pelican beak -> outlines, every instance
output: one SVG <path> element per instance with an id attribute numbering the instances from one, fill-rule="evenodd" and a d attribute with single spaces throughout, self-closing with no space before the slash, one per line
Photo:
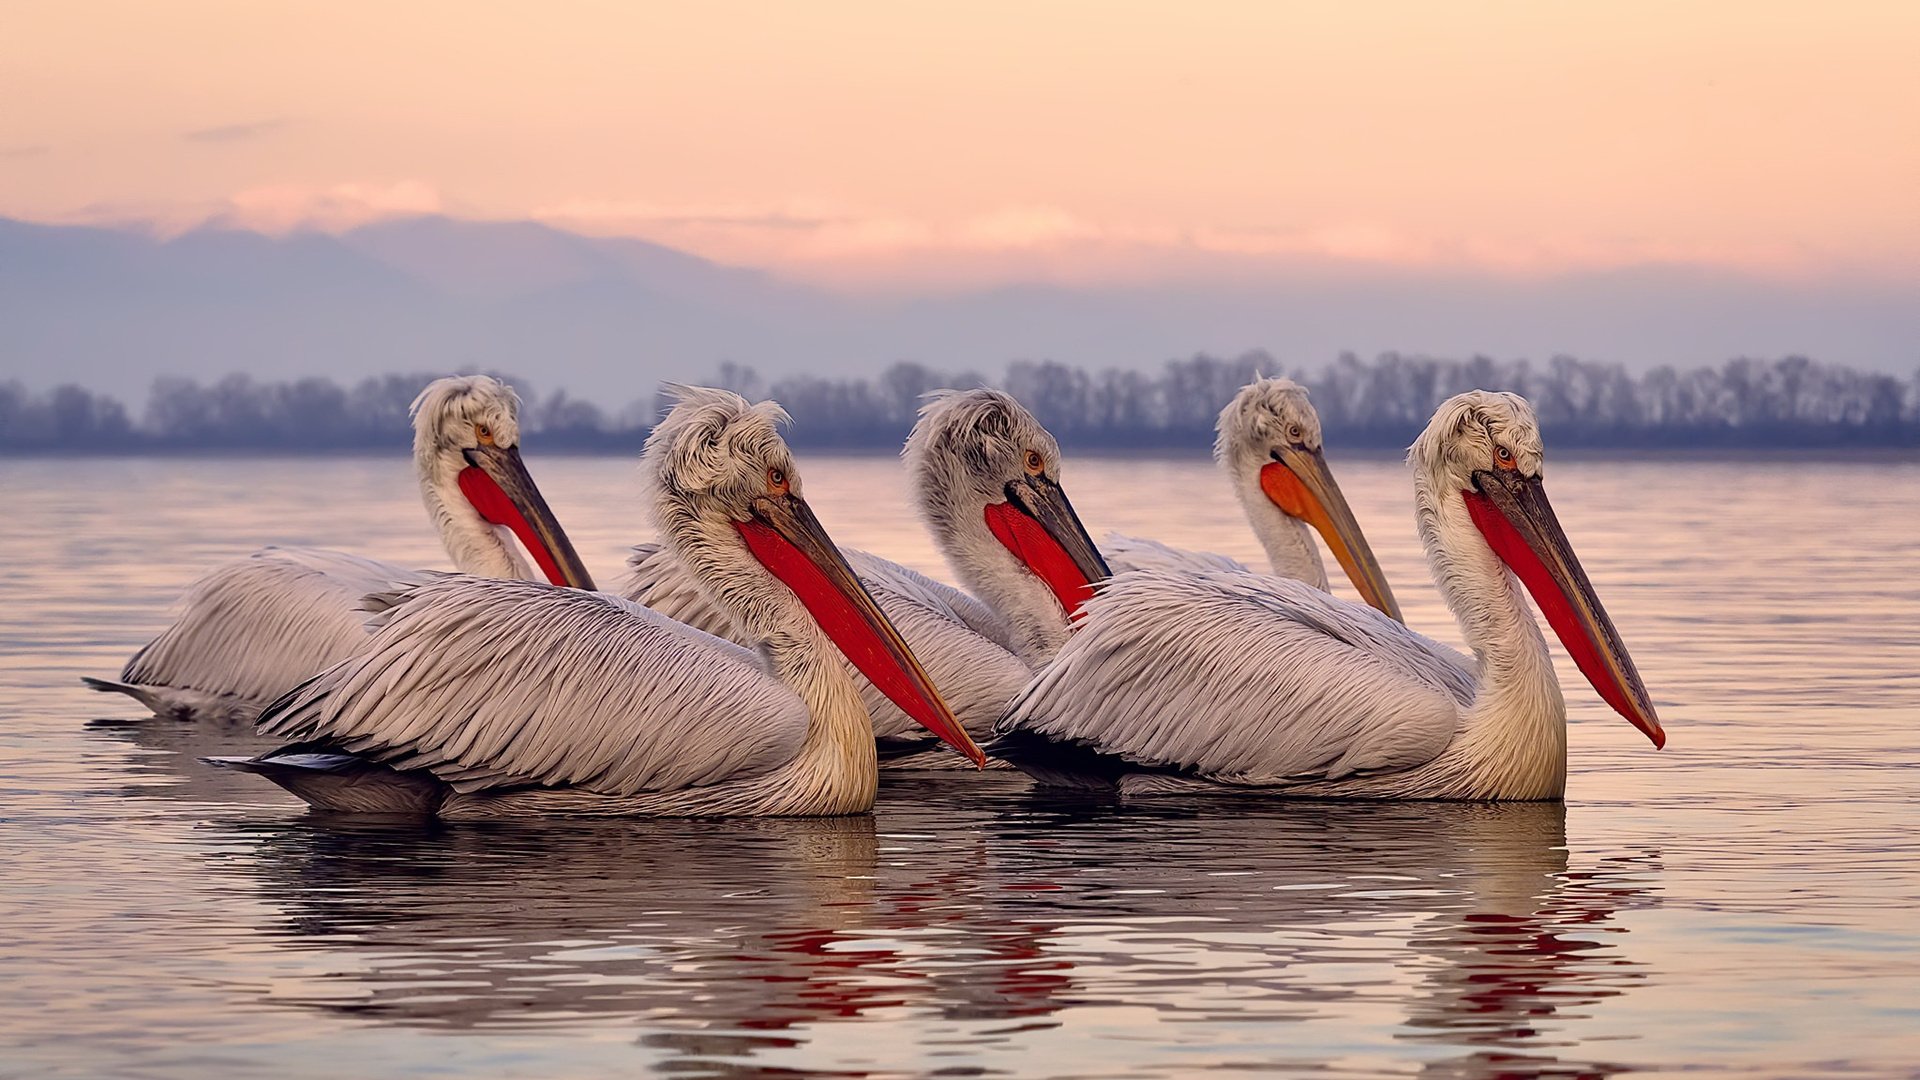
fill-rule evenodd
<path id="1" fill-rule="evenodd" d="M 518 448 L 485 444 L 463 451 L 469 466 L 461 471 L 457 480 L 464 495 L 486 522 L 512 530 L 552 584 L 593 591 L 594 582 L 525 467 Z"/>
<path id="2" fill-rule="evenodd" d="M 1321 450 L 1291 444 L 1274 452 L 1275 461 L 1263 466 L 1260 477 L 1262 490 L 1280 510 L 1311 525 L 1318 531 L 1366 603 L 1397 621 L 1405 622 L 1383 572 L 1340 489 L 1335 482 Z"/>
<path id="3" fill-rule="evenodd" d="M 1664 746 L 1665 736 L 1647 692 L 1617 632 L 1578 561 L 1548 501 L 1540 478 L 1522 476 L 1517 469 L 1480 470 L 1473 474 L 1474 490 L 1463 493 L 1470 515 L 1493 551 L 1519 577 L 1587 680 L 1612 707 L 1649 738 L 1656 748 Z"/>
<path id="4" fill-rule="evenodd" d="M 1009 500 L 986 507 L 986 523 L 997 539 L 1050 588 L 1070 619 L 1077 614 L 1082 603 L 1092 595 L 1092 585 L 1110 576 L 1110 570 L 1079 519 L 1061 486 L 1041 474 L 1010 482 L 1005 489 Z"/>
<path id="5" fill-rule="evenodd" d="M 804 500 L 791 494 L 756 498 L 748 521 L 734 523 L 754 556 L 795 593 L 825 633 L 860 672 L 915 721 L 983 767 L 986 758 L 951 711 L 900 634 L 870 596 Z"/>

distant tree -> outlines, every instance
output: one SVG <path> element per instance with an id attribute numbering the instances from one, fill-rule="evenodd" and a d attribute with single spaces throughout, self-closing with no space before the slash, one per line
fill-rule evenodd
<path id="1" fill-rule="evenodd" d="M 1530 398 L 1557 445 L 1712 446 L 1803 445 L 1920 446 L 1920 370 L 1908 379 L 1830 365 L 1797 354 L 1772 360 L 1738 357 L 1715 367 L 1658 367 L 1636 377 L 1620 364 L 1556 355 L 1543 366 L 1479 355 L 1462 360 L 1385 352 L 1368 362 L 1346 352 L 1318 371 L 1286 371 L 1309 387 L 1330 443 L 1351 447 L 1405 447 L 1444 397 L 1473 388 L 1514 390 Z M 0 383 L 0 447 L 57 451 L 160 449 L 399 449 L 409 444 L 408 406 L 434 375 L 417 373 L 368 378 L 347 389 L 323 377 L 272 383 L 236 374 L 205 384 L 172 376 L 155 379 L 137 425 L 120 402 L 71 384 L 34 394 L 16 380 Z M 1122 369 L 1090 370 L 1050 360 L 1015 360 L 999 381 L 1069 445 L 1088 448 L 1207 447 L 1218 410 L 1255 374 L 1280 374 L 1284 369 L 1270 354 L 1256 351 L 1228 359 L 1201 354 L 1168 361 L 1156 372 Z M 729 361 L 711 381 L 751 397 L 777 398 L 797 420 L 789 435 L 798 446 L 897 448 L 928 390 L 987 384 L 978 373 L 942 371 L 904 360 L 869 378 L 796 374 L 765 385 L 752 368 Z M 665 403 L 652 396 L 612 410 L 557 390 L 543 398 L 522 379 L 499 374 L 523 396 L 523 425 L 547 447 L 631 451 Z"/>

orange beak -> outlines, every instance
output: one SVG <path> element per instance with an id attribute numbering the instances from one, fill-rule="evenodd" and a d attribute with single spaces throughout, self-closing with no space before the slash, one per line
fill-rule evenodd
<path id="1" fill-rule="evenodd" d="M 1263 492 L 1282 511 L 1313 526 L 1320 534 L 1366 603 L 1399 622 L 1404 620 L 1382 570 L 1331 473 L 1321 450 L 1295 445 L 1274 451 L 1275 460 L 1262 467 L 1260 479 Z"/>

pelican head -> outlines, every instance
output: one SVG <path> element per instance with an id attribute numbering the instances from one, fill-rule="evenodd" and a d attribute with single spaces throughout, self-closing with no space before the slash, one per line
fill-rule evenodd
<path id="1" fill-rule="evenodd" d="M 1061 454 L 1056 440 L 1025 407 L 1004 391 L 982 388 L 929 393 L 903 449 L 916 503 L 938 547 L 967 587 L 1013 621 L 1035 651 L 1049 654 L 1064 641 L 1067 623 L 1091 593 L 1091 586 L 1109 575 L 1108 567 L 1085 530 L 1061 486 Z"/>
<path id="2" fill-rule="evenodd" d="M 1455 396 L 1443 404 L 1409 451 L 1422 504 L 1435 509 L 1423 513 L 1422 531 L 1446 534 L 1429 539 L 1429 551 L 1467 548 L 1476 536 L 1482 543 L 1480 558 L 1490 555 L 1522 583 L 1587 680 L 1612 707 L 1660 747 L 1666 739 L 1649 696 L 1618 633 L 1594 591 L 1548 501 L 1543 484 L 1544 447 L 1536 417 L 1527 401 L 1518 395 L 1477 390 Z M 1436 563 L 1437 577 L 1447 568 Z"/>
<path id="3" fill-rule="evenodd" d="M 1324 575 L 1303 526 L 1317 529 L 1365 601 L 1398 621 L 1402 617 L 1380 566 L 1325 461 L 1320 420 L 1304 387 L 1286 378 L 1260 378 L 1242 388 L 1222 410 L 1216 424 L 1215 458 L 1232 479 L 1234 490 L 1265 541 L 1269 537 L 1263 523 L 1290 524 L 1312 565 L 1304 569 L 1320 579 L 1309 583 L 1324 586 Z M 1268 547 L 1279 573 L 1284 556 L 1277 544 Z M 1272 522 L 1275 510 L 1287 521 Z"/>
<path id="4" fill-rule="evenodd" d="M 778 427 L 789 418 L 776 402 L 749 403 L 730 391 L 669 384 L 665 389 L 677 402 L 647 438 L 642 467 L 656 524 L 665 544 L 690 568 L 714 602 L 767 642 L 792 643 L 817 630 L 894 703 L 928 730 L 981 764 L 985 759 L 938 693 L 911 650 L 862 585 L 803 497 L 801 478 Z"/>
<path id="5" fill-rule="evenodd" d="M 593 581 L 525 468 L 519 450 L 518 397 L 510 387 L 487 375 L 446 377 L 430 383 L 411 404 L 416 469 L 429 510 L 457 565 L 488 576 L 523 578 L 532 576 L 499 529 L 510 530 L 552 584 L 592 589 Z"/>

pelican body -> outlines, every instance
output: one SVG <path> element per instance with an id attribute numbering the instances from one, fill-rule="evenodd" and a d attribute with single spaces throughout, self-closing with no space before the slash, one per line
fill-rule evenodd
<path id="1" fill-rule="evenodd" d="M 1418 526 L 1436 582 L 1474 653 L 1472 663 L 1366 606 L 1341 601 L 1299 582 L 1241 572 L 1140 570 L 1118 575 L 1088 604 L 1082 625 L 1053 663 L 1010 708 L 988 749 L 1047 783 L 1150 794 L 1208 791 L 1290 796 L 1393 799 L 1552 800 L 1564 796 L 1566 772 L 1565 704 L 1543 636 L 1525 604 L 1528 593 L 1602 698 L 1660 746 L 1665 737 L 1648 694 L 1547 501 L 1541 478 L 1543 448 L 1532 409 L 1516 395 L 1475 391 L 1446 401 L 1411 449 Z"/>
<path id="2" fill-rule="evenodd" d="M 1050 433 L 1011 396 L 997 390 L 975 389 L 930 394 L 902 451 L 917 509 L 948 562 L 973 596 L 876 555 L 850 550 L 846 557 L 863 585 L 908 642 L 969 732 L 984 737 L 1012 699 L 1066 639 L 1071 616 L 1108 571 L 1060 484 L 1060 450 Z M 689 566 L 664 545 L 637 546 L 621 594 L 670 616 L 748 647 L 758 644 L 753 630 L 732 619 L 700 586 Z M 890 768 L 962 767 L 966 762 L 920 731 L 912 718 L 865 678 L 855 679 L 871 716 L 883 766 Z"/>
<path id="3" fill-rule="evenodd" d="M 773 403 L 750 404 L 726 391 L 676 387 L 680 400 L 648 439 L 643 464 L 652 515 L 665 547 L 691 570 L 709 602 L 755 635 L 755 652 L 616 596 L 449 575 L 385 597 L 388 609 L 365 650 L 273 703 L 261 717 L 262 733 L 297 740 L 296 745 L 252 759 L 210 759 L 213 763 L 263 774 L 318 808 L 478 818 L 539 814 L 646 815 L 837 815 L 867 811 L 877 788 L 876 745 L 847 661 L 918 722 L 980 764 L 983 759 L 897 631 L 861 585 L 806 503 L 790 454 L 776 427 L 785 414 Z"/>
<path id="4" fill-rule="evenodd" d="M 420 577 L 422 572 L 351 554 L 317 549 L 270 547 L 212 571 L 194 584 L 180 601 L 176 621 L 134 655 L 117 680 L 83 679 L 93 689 L 127 693 L 161 716 L 180 719 L 252 720 L 265 703 L 319 670 L 352 654 L 367 640 L 361 597 Z M 412 403 L 415 467 L 427 512 L 456 567 L 465 573 L 528 580 L 536 574 L 513 544 L 516 536 L 550 582 L 592 589 L 591 579 L 523 464 L 518 447 L 518 399 L 511 388 L 485 375 L 436 379 Z"/>
<path id="5" fill-rule="evenodd" d="M 1384 575 L 1327 464 L 1320 421 L 1304 387 L 1286 378 L 1261 378 L 1242 388 L 1217 416 L 1214 453 L 1267 556 L 1274 576 L 1303 582 L 1325 592 L 1330 584 L 1310 530 L 1318 531 L 1367 604 L 1400 621 L 1401 614 Z M 1109 563 L 1116 572 L 1140 569 L 1200 572 L 1248 569 L 1225 555 L 1181 550 L 1149 539 L 1110 534 L 1105 549 Z"/>

